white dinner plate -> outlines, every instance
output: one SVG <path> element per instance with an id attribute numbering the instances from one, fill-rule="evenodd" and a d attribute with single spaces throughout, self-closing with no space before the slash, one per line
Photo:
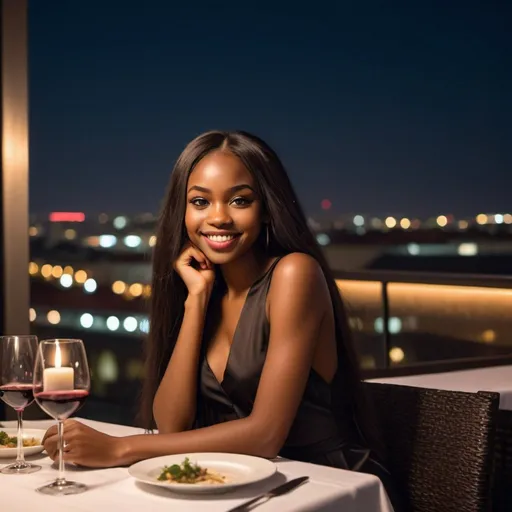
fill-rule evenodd
<path id="1" fill-rule="evenodd" d="M 274 475 L 277 469 L 274 463 L 266 459 L 245 455 L 225 453 L 189 453 L 157 457 L 136 463 L 129 468 L 129 474 L 137 480 L 144 483 L 166 488 L 173 492 L 186 493 L 214 493 L 225 492 L 266 479 Z M 226 477 L 226 483 L 214 485 L 205 483 L 191 484 L 173 483 L 157 480 L 164 466 L 170 466 L 174 464 L 181 465 L 186 457 L 193 463 L 216 472 Z"/>
<path id="2" fill-rule="evenodd" d="M 42 452 L 44 448 L 40 443 L 46 431 L 41 429 L 23 429 L 23 435 L 24 439 L 31 438 L 35 438 L 39 441 L 39 445 L 28 447 L 24 447 L 24 455 L 27 456 L 34 455 Z M 4 448 L 0 447 L 0 458 L 16 458 L 17 452 L 17 448 Z M 6 428 L 0 427 L 0 431 L 6 432 L 10 437 L 17 436 L 17 429 L 13 428 Z"/>

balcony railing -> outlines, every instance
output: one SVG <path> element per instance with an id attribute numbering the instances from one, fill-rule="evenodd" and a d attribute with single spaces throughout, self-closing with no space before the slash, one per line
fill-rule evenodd
<path id="1" fill-rule="evenodd" d="M 403 272 L 363 271 L 336 274 L 337 283 L 346 305 L 355 345 L 359 355 L 364 377 L 431 372 L 479 366 L 502 364 L 512 361 L 511 313 L 512 309 L 512 279 L 507 277 L 454 275 Z M 86 343 L 92 371 L 92 396 L 82 414 L 108 419 L 112 413 L 128 423 L 132 422 L 142 378 L 142 341 L 148 328 L 147 303 L 143 300 L 126 300 L 112 292 L 111 286 L 100 284 L 94 294 L 85 293 L 78 287 L 62 289 L 55 282 L 34 280 L 32 307 L 38 312 L 31 329 L 41 338 L 64 336 L 83 338 Z M 59 323 L 51 324 L 45 312 L 50 309 L 59 311 Z"/>
<path id="2" fill-rule="evenodd" d="M 359 350 L 363 369 L 371 373 L 408 373 L 429 367 L 442 367 L 449 362 L 451 368 L 459 359 L 461 365 L 468 361 L 482 360 L 483 364 L 508 360 L 505 356 L 512 355 L 511 317 L 512 305 L 512 278 L 504 276 L 489 276 L 381 271 L 364 271 L 337 274 L 337 283 L 346 302 L 356 346 Z"/>

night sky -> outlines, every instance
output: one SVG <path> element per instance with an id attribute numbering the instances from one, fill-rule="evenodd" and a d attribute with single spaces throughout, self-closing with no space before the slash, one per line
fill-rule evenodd
<path id="1" fill-rule="evenodd" d="M 512 201 L 508 200 L 512 183 L 512 35 L 512 3 L 506 0 L 307 2 L 300 8 L 296 2 L 194 2 L 93 0 L 32 0 L 29 4 L 30 80 L 31 212 L 66 210 L 126 212 L 158 211 L 174 160 L 189 140 L 207 129 L 246 129 L 266 139 L 281 155 L 307 213 L 317 213 L 321 199 L 331 198 L 334 213 L 389 213 L 426 216 L 445 212 L 460 215 L 512 210 Z"/>

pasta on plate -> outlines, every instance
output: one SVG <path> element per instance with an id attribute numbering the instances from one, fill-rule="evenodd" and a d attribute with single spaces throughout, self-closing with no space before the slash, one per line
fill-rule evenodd
<path id="1" fill-rule="evenodd" d="M 187 484 L 206 484 L 217 485 L 227 483 L 227 478 L 224 476 L 210 469 L 201 467 L 198 465 L 190 462 L 188 456 L 180 465 L 174 464 L 171 466 L 165 466 L 162 470 L 158 478 L 159 481 L 166 481 L 170 483 Z"/>
<path id="2" fill-rule="evenodd" d="M 9 437 L 5 431 L 0 431 L 0 448 L 17 448 L 17 436 Z M 23 438 L 23 447 L 31 447 L 40 445 L 40 440 L 33 437 L 29 438 Z"/>

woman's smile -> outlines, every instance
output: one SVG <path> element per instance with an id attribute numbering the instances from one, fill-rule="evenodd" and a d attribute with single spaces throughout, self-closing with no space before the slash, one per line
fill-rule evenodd
<path id="1" fill-rule="evenodd" d="M 231 250 L 235 246 L 239 239 L 240 233 L 208 232 L 202 234 L 205 240 L 208 245 L 212 250 L 222 252 Z"/>

